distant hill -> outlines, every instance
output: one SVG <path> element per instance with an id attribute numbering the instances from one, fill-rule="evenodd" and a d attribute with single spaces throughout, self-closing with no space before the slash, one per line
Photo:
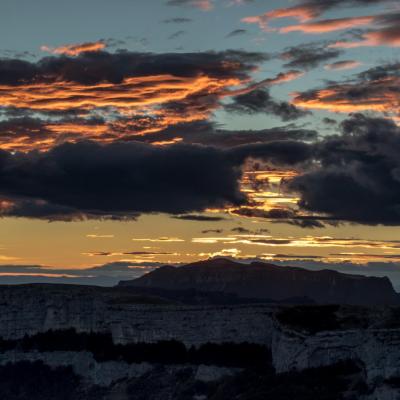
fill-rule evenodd
<path id="1" fill-rule="evenodd" d="M 399 296 L 395 291 L 388 277 L 370 277 L 346 274 L 331 270 L 312 271 L 296 267 L 284 267 L 262 262 L 253 262 L 249 265 L 222 258 L 218 258 L 192 263 L 181 267 L 163 266 L 139 278 L 128 281 L 121 281 L 118 286 L 128 286 L 137 290 L 150 291 L 154 294 L 159 290 L 164 294 L 169 291 L 193 291 L 204 294 L 209 293 L 220 293 L 250 300 L 285 302 L 299 302 L 299 299 L 305 299 L 304 302 L 315 302 L 321 304 L 381 305 L 400 304 Z"/>

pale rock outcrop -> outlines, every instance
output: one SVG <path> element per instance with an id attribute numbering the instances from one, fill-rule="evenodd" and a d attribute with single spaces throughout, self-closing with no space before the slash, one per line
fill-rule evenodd
<path id="1" fill-rule="evenodd" d="M 330 365 L 350 359 L 358 360 L 362 363 L 366 373 L 367 382 L 371 384 L 387 379 L 400 376 L 400 330 L 383 329 L 379 330 L 358 330 L 323 332 L 312 335 L 304 335 L 290 331 L 283 331 L 275 335 L 272 347 L 273 362 L 277 372 L 285 372 L 291 370 L 299 370 Z"/>

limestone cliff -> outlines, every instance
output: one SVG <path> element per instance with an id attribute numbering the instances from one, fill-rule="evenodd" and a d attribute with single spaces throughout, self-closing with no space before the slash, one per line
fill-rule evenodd
<path id="1" fill-rule="evenodd" d="M 387 380 L 400 378 L 400 336 L 399 307 L 315 306 L 292 307 L 264 304 L 217 306 L 191 306 L 166 304 L 159 300 L 130 296 L 129 291 L 88 287 L 45 285 L 25 285 L 14 287 L 0 287 L 0 336 L 4 339 L 15 339 L 41 332 L 74 328 L 79 332 L 110 332 L 116 343 L 144 342 L 149 343 L 174 339 L 188 346 L 199 346 L 208 342 L 215 343 L 255 343 L 271 348 L 274 369 L 279 373 L 335 364 L 339 361 L 351 359 L 361 363 L 365 372 L 365 379 L 373 390 L 385 391 L 382 387 Z M 117 371 L 126 368 L 120 365 L 110 365 L 102 365 L 98 371 L 107 375 L 108 367 Z M 12 357 L 24 357 L 10 354 L 2 354 L 1 362 L 13 361 Z"/>

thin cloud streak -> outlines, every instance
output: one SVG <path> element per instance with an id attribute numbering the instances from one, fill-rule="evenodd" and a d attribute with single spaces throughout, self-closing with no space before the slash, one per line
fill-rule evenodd
<path id="1" fill-rule="evenodd" d="M 105 49 L 108 45 L 103 41 L 99 41 L 97 42 L 90 42 L 78 44 L 73 44 L 62 46 L 57 47 L 41 46 L 41 51 L 47 52 L 58 55 L 77 56 L 82 53 L 91 52 L 97 52 Z"/>

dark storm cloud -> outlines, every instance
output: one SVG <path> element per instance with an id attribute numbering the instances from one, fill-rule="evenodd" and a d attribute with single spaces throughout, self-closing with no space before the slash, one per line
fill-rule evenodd
<path id="1" fill-rule="evenodd" d="M 114 144 L 102 146 L 92 142 L 83 142 L 76 144 L 66 144 L 52 149 L 45 153 L 34 152 L 12 155 L 4 151 L 0 153 L 0 194 L 5 198 L 43 201 L 52 206 L 61 207 L 91 214 L 159 212 L 179 213 L 198 210 L 213 206 L 219 207 L 229 203 L 239 204 L 245 200 L 239 191 L 238 182 L 241 174 L 240 165 L 229 158 L 225 153 L 209 148 L 184 145 L 180 145 L 163 148 L 136 143 Z M 13 213 L 12 206 L 8 212 Z"/>
<path id="2" fill-rule="evenodd" d="M 249 157 L 256 159 L 264 160 L 271 164 L 282 166 L 291 166 L 309 161 L 312 156 L 313 150 L 312 146 L 303 142 L 288 140 L 281 140 L 268 143 L 264 143 L 258 144 L 258 143 L 239 146 L 236 147 L 230 151 L 230 157 L 238 162 L 242 163 Z"/>
<path id="3" fill-rule="evenodd" d="M 231 130 L 221 129 L 215 124 L 209 121 L 201 121 L 197 122 L 181 124 L 167 128 L 159 132 L 151 133 L 141 137 L 135 136 L 129 137 L 125 137 L 123 141 L 128 141 L 131 139 L 151 143 L 158 142 L 164 140 L 171 140 L 178 137 L 185 143 L 208 145 L 216 147 L 226 148 L 253 143 L 266 143 L 280 140 L 311 141 L 316 140 L 318 133 L 314 130 L 301 128 L 290 124 L 286 126 L 257 130 Z"/>
<path id="4" fill-rule="evenodd" d="M 41 145 L 62 143 L 67 140 L 75 141 L 89 138 L 98 139 L 96 131 L 99 127 L 106 130 L 102 134 L 103 138 L 124 142 L 139 141 L 147 143 L 156 143 L 172 141 L 177 138 L 184 143 L 209 145 L 219 147 L 231 147 L 251 143 L 264 143 L 279 140 L 297 140 L 312 141 L 317 138 L 317 132 L 309 129 L 300 128 L 292 125 L 260 130 L 229 130 L 219 129 L 217 124 L 207 121 L 199 121 L 191 123 L 183 123 L 168 127 L 159 131 L 138 136 L 135 127 L 139 124 L 142 128 L 147 125 L 152 126 L 148 116 L 143 116 L 142 122 L 139 116 L 128 118 L 124 117 L 116 118 L 111 123 L 99 118 L 77 117 L 68 113 L 58 113 L 56 119 L 43 115 L 42 119 L 30 117 L 31 113 L 27 112 L 27 117 L 21 110 L 15 114 L 20 116 L 7 119 L 0 122 L 0 144 L 5 149 L 25 151 L 36 147 L 36 143 L 41 143 Z"/>
<path id="5" fill-rule="evenodd" d="M 400 129 L 392 120 L 381 118 L 373 118 L 357 114 L 341 123 L 341 133 L 327 137 L 310 145 L 294 141 L 274 142 L 267 146 L 255 145 L 256 149 L 250 150 L 253 145 L 246 145 L 246 152 L 251 152 L 253 158 L 260 157 L 281 166 L 286 165 L 303 165 L 303 169 L 299 171 L 299 175 L 288 181 L 284 189 L 299 195 L 300 199 L 299 205 L 302 211 L 313 212 L 313 216 L 302 215 L 292 210 L 276 208 L 268 211 L 248 206 L 237 208 L 233 213 L 247 217 L 264 218 L 307 228 L 322 228 L 325 224 L 334 225 L 346 221 L 372 225 L 400 225 L 400 163 L 398 155 L 400 151 Z M 237 158 L 240 154 L 240 146 L 234 150 Z"/>
<path id="6" fill-rule="evenodd" d="M 38 118 L 24 117 L 19 117 L 0 121 L 0 140 L 10 140 L 14 137 L 28 136 L 34 134 L 43 141 L 47 136 L 51 134 L 50 130 L 46 129 L 45 125 L 42 120 Z"/>
<path id="7" fill-rule="evenodd" d="M 160 147 L 137 143 L 116 143 L 108 145 L 101 145 L 94 142 L 82 142 L 74 144 L 64 144 L 41 153 L 35 151 L 13 154 L 0 150 L 0 203 L 2 216 L 25 216 L 35 218 L 62 219 L 97 218 L 133 218 L 142 213 L 162 212 L 177 214 L 246 203 L 246 198 L 240 190 L 239 182 L 242 175 L 242 164 L 250 157 L 266 160 L 272 164 L 294 165 L 303 161 L 307 156 L 307 144 L 281 141 L 240 146 L 227 150 L 210 147 L 180 144 L 164 147 Z"/>
<path id="8" fill-rule="evenodd" d="M 234 97 L 232 103 L 229 104 L 224 108 L 228 111 L 243 114 L 256 114 L 261 113 L 273 115 L 278 117 L 285 121 L 295 120 L 310 114 L 308 111 L 304 111 L 285 101 L 278 101 L 272 97 L 267 89 L 259 89 L 248 93 Z"/>
<path id="9" fill-rule="evenodd" d="M 309 228 L 345 221 L 373 224 L 400 225 L 400 165 L 398 156 L 400 149 L 400 129 L 390 120 L 356 115 L 341 124 L 342 133 L 308 144 L 300 140 L 272 140 L 232 146 L 236 139 L 228 138 L 220 148 L 188 144 L 158 147 L 142 143 L 117 143 L 110 145 L 101 145 L 91 142 L 61 145 L 43 153 L 35 152 L 10 154 L 3 150 L 0 154 L 0 177 L 1 215 L 8 216 L 69 220 L 89 218 L 136 218 L 140 213 L 161 212 L 180 214 L 180 219 L 205 221 L 204 216 L 188 213 L 228 205 L 242 205 L 235 213 L 243 216 L 266 218 Z M 301 209 L 323 215 L 320 217 L 305 217 L 284 209 L 262 210 L 248 206 L 239 186 L 243 163 L 250 157 L 282 168 L 303 165 L 299 175 L 288 183 L 287 190 L 299 193 Z"/>
<path id="10" fill-rule="evenodd" d="M 80 221 L 88 219 L 116 219 L 120 220 L 127 219 L 134 219 L 138 216 L 133 213 L 128 217 L 123 215 L 119 217 L 115 215 L 106 215 L 96 214 L 92 212 L 83 213 L 75 208 L 71 207 L 53 204 L 41 199 L 34 199 L 16 198 L 18 199 L 1 200 L 0 216 L 5 217 L 9 216 L 19 218 L 43 219 L 50 221 Z"/>
<path id="11" fill-rule="evenodd" d="M 329 60 L 337 58 L 342 52 L 341 50 L 334 48 L 329 48 L 326 43 L 308 43 L 310 44 L 305 44 L 294 47 L 287 48 L 284 52 L 280 54 L 280 58 L 287 62 L 283 65 L 288 68 L 298 68 L 306 70 L 318 67 L 321 64 Z"/>
<path id="12" fill-rule="evenodd" d="M 356 115 L 342 123 L 343 134 L 329 137 L 316 145 L 316 158 L 319 163 L 318 167 L 295 178 L 289 184 L 290 189 L 299 192 L 301 199 L 300 204 L 303 209 L 326 214 L 335 219 L 368 224 L 375 224 L 396 225 L 400 224 L 400 159 L 398 155 L 400 151 L 400 128 L 391 120 L 376 118 L 370 118 L 360 115 Z"/>
<path id="13" fill-rule="evenodd" d="M 75 57 L 62 56 L 56 57 L 46 57 L 36 62 L 32 62 L 14 59 L 0 59 L 0 84 L 9 85 L 17 85 L 31 83 L 48 83 L 54 81 L 67 81 L 90 85 L 96 84 L 100 82 L 121 83 L 127 77 L 162 75 L 169 74 L 175 76 L 190 77 L 205 74 L 211 77 L 219 78 L 236 77 L 240 78 L 247 77 L 256 64 L 266 59 L 266 55 L 259 53 L 251 53 L 235 50 L 229 50 L 221 52 L 187 53 L 169 53 L 159 54 L 122 51 L 115 53 L 110 53 L 103 51 L 98 52 L 82 53 Z"/>

